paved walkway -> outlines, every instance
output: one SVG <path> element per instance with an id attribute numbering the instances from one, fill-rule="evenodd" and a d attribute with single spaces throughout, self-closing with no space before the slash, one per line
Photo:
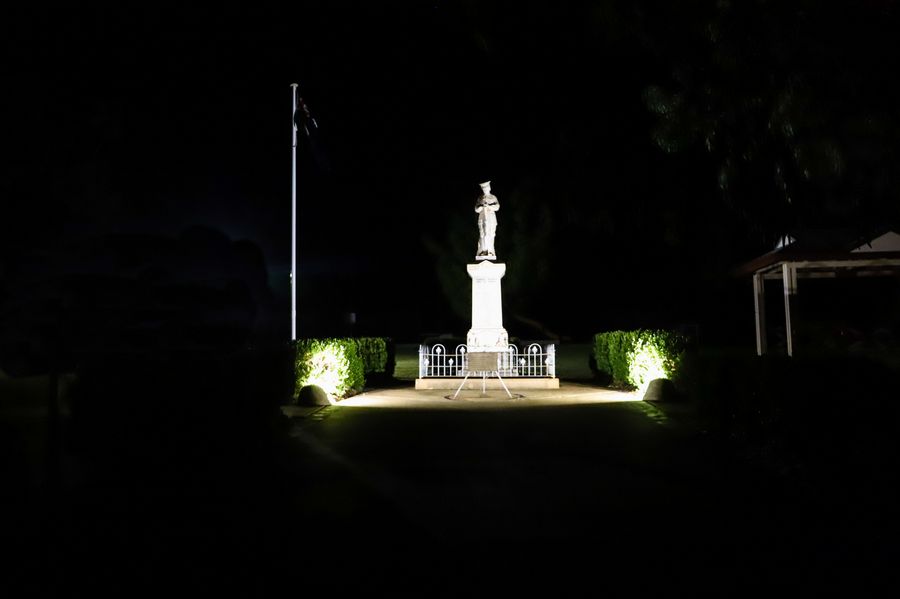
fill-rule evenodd
<path id="1" fill-rule="evenodd" d="M 431 576 L 447 570 L 473 577 L 485 568 L 501 576 L 504 569 L 534 568 L 533 575 L 592 579 L 596 567 L 652 562 L 655 573 L 688 580 L 701 568 L 707 581 L 723 573 L 758 571 L 761 563 L 796 570 L 820 564 L 822 548 L 837 549 L 833 542 L 817 545 L 821 539 L 797 499 L 777 482 L 729 458 L 687 418 L 669 417 L 680 412 L 639 401 L 636 395 L 568 382 L 558 390 L 542 390 L 511 401 L 499 391 L 460 393 L 460 400 L 446 400 L 447 391 L 416 391 L 407 387 L 368 392 L 316 411 L 316 420 L 296 419 L 292 437 L 304 459 L 294 465 L 310 479 L 315 515 L 307 530 L 332 551 L 347 540 L 363 554 L 382 552 Z M 559 570 L 559 560 L 577 566 L 577 571 Z"/>
<path id="2" fill-rule="evenodd" d="M 371 390 L 341 401 L 338 405 L 346 407 L 379 407 L 425 409 L 469 409 L 492 408 L 516 408 L 555 405 L 584 405 L 602 403 L 633 401 L 640 401 L 641 397 L 637 392 L 623 392 L 585 384 L 562 382 L 559 389 L 511 390 L 512 399 L 502 390 L 487 390 L 484 394 L 479 390 L 462 389 L 454 399 L 455 390 L 417 390 L 408 386 L 385 389 Z"/>
<path id="3" fill-rule="evenodd" d="M 526 591 L 531 581 L 559 580 L 560 590 L 618 577 L 623 568 L 644 568 L 649 578 L 634 578 L 635 589 L 643 586 L 692 588 L 712 583 L 719 591 L 751 581 L 764 584 L 814 577 L 822 585 L 856 567 L 874 572 L 889 553 L 889 542 L 878 537 L 877 518 L 863 522 L 836 499 L 739 459 L 698 427 L 688 406 L 641 402 L 636 395 L 570 382 L 555 390 L 525 392 L 526 397 L 510 401 L 502 391 L 462 392 L 458 400 L 445 399 L 450 392 L 401 388 L 370 391 L 317 411 L 315 419 L 297 419 L 291 436 L 304 457 L 296 466 L 310 478 L 316 514 L 307 531 L 335 552 L 347 540 L 363 554 L 413 567 L 426 579 L 455 573 L 448 587 L 462 593 L 481 575 Z M 515 571 L 515 582 L 504 576 Z"/>
<path id="4" fill-rule="evenodd" d="M 502 390 L 487 390 L 484 394 L 479 390 L 462 389 L 457 395 L 455 390 L 417 390 L 411 384 L 388 388 L 372 389 L 335 403 L 336 407 L 392 408 L 396 409 L 447 410 L 512 409 L 545 406 L 570 406 L 641 401 L 640 393 L 619 391 L 588 384 L 572 382 L 562 382 L 559 389 L 511 390 L 512 398 Z M 317 415 L 325 406 L 305 406 L 289 405 L 282 407 L 282 412 L 290 418 L 322 418 Z M 678 411 L 678 406 L 669 406 L 673 409 Z"/>

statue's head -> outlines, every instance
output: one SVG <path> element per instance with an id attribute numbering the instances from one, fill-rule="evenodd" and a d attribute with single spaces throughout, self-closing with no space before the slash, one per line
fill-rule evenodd
<path id="1" fill-rule="evenodd" d="M 490 195 L 490 181 L 485 181 L 487 182 L 481 183 L 479 184 L 482 190 L 483 195 Z"/>

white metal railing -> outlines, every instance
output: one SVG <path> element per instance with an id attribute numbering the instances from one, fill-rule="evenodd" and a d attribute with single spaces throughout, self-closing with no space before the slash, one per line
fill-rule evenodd
<path id="1" fill-rule="evenodd" d="M 543 346 L 537 343 L 531 343 L 521 353 L 514 344 L 508 345 L 507 349 L 498 354 L 498 370 L 500 377 L 524 377 L 531 378 L 548 377 L 552 378 L 556 377 L 555 366 L 555 344 L 550 343 Z M 444 378 L 463 377 L 476 373 L 468 371 L 468 347 L 464 344 L 457 345 L 453 352 L 448 352 L 443 344 L 438 343 L 430 346 L 423 344 L 419 347 L 419 378 L 438 377 Z"/>

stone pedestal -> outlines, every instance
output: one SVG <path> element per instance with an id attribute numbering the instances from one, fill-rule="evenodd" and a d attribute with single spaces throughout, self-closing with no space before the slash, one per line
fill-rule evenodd
<path id="1" fill-rule="evenodd" d="M 467 271 L 472 280 L 472 326 L 467 335 L 468 351 L 506 351 L 508 344 L 508 333 L 503 327 L 501 285 L 501 280 L 505 273 L 506 267 L 504 263 L 497 263 L 485 260 L 476 264 L 467 264 Z"/>

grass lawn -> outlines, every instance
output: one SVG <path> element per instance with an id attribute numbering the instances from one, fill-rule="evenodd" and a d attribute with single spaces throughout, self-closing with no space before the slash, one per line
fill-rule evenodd
<path id="1" fill-rule="evenodd" d="M 394 376 L 397 380 L 412 381 L 418 378 L 418 356 L 419 344 L 396 344 L 396 362 Z"/>

